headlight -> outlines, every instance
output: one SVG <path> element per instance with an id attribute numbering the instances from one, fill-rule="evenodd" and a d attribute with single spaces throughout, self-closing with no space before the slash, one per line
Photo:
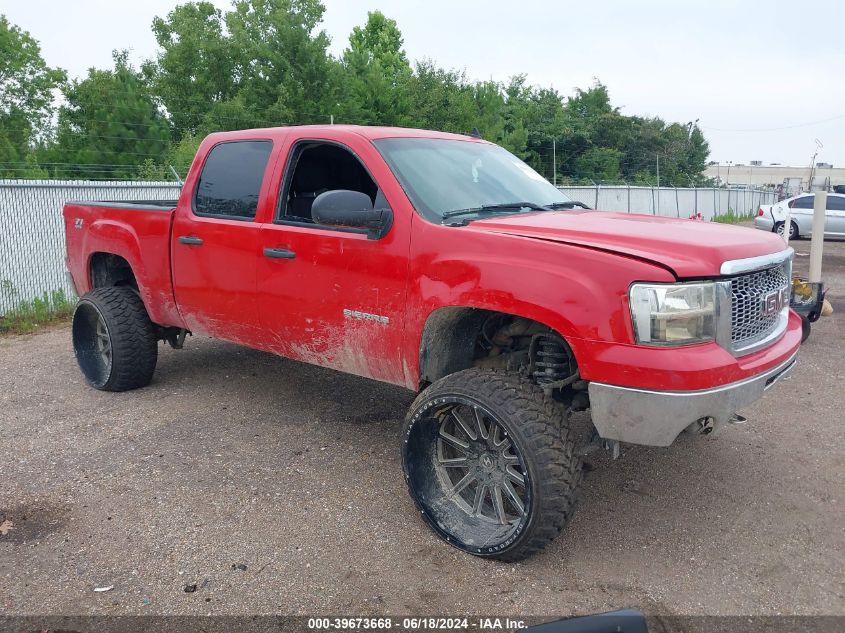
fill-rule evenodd
<path id="1" fill-rule="evenodd" d="M 716 332 L 716 299 L 715 284 L 711 282 L 701 283 L 669 284 L 633 284 L 630 290 L 630 302 L 634 331 L 638 343 L 650 345 L 680 345 L 714 340 Z"/>

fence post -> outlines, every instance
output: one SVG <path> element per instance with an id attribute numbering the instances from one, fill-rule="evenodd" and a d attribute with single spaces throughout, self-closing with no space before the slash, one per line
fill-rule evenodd
<path id="1" fill-rule="evenodd" d="M 679 219 L 680 217 L 679 202 L 679 197 L 677 186 L 675 186 L 676 202 L 676 215 Z"/>

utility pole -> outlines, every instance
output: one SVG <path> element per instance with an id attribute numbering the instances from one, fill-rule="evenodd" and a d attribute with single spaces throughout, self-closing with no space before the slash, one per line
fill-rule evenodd
<path id="1" fill-rule="evenodd" d="M 813 156 L 811 160 L 810 169 L 810 173 L 807 191 L 811 193 L 812 189 L 813 182 L 815 175 L 815 162 L 818 155 L 819 151 L 824 145 L 818 139 L 814 139 L 816 144 L 816 149 Z"/>
<path id="2" fill-rule="evenodd" d="M 556 141 L 553 137 L 553 183 L 555 187 L 556 185 Z"/>

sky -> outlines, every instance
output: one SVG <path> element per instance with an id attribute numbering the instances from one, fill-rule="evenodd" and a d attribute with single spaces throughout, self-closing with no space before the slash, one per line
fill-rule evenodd
<path id="1" fill-rule="evenodd" d="M 398 22 L 410 60 L 429 58 L 444 67 L 465 70 L 469 78 L 502 80 L 516 74 L 526 74 L 530 84 L 554 87 L 564 95 L 571 95 L 576 87 L 587 88 L 597 79 L 608 87 L 613 103 L 627 115 L 658 116 L 668 121 L 698 121 L 711 147 L 710 160 L 746 164 L 752 160 L 807 167 L 820 141 L 818 160 L 845 167 L 845 47 L 842 25 L 845 20 L 845 1 L 820 0 L 810 3 L 777 0 L 639 1 L 493 0 L 324 0 L 326 10 L 322 27 L 332 39 L 331 52 L 339 56 L 347 44 L 352 27 L 365 23 L 368 11 L 378 9 Z M 130 49 L 130 59 L 137 64 L 156 55 L 156 45 L 150 27 L 153 17 L 166 15 L 179 0 L 0 0 L 0 13 L 39 40 L 46 63 L 66 69 L 71 77 L 83 77 L 89 67 L 110 67 L 112 49 Z M 229 0 L 212 0 L 223 10 L 230 6 Z"/>

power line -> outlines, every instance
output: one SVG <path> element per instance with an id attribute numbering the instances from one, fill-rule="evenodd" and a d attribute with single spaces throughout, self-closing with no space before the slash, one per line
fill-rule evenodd
<path id="1" fill-rule="evenodd" d="M 764 128 L 729 129 L 711 127 L 707 126 L 700 126 L 702 129 L 721 132 L 737 133 L 756 132 L 768 132 L 777 131 L 807 127 L 845 118 L 845 113 L 831 117 L 809 122 L 792 125 L 776 127 Z"/>

